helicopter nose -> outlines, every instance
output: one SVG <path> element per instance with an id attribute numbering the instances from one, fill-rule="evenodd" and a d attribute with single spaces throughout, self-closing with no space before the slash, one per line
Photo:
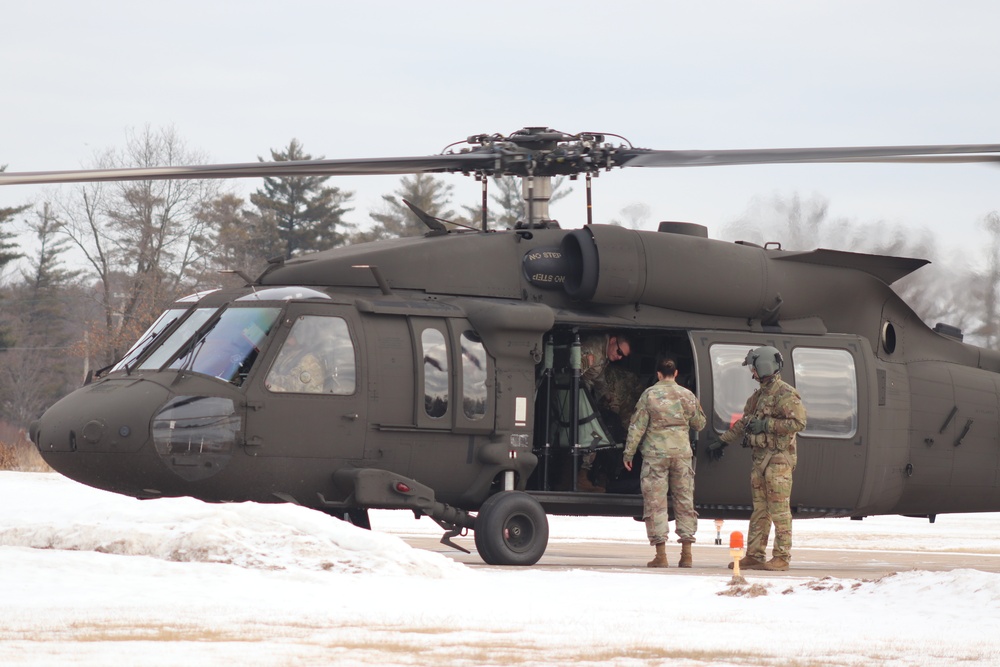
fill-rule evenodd
<path id="1" fill-rule="evenodd" d="M 31 427 L 31 437 L 41 452 L 118 452 L 125 453 L 138 451 L 148 440 L 150 415 L 168 400 L 170 392 L 159 384 L 138 379 L 110 380 L 79 389 L 65 397 L 50 408 Z"/>

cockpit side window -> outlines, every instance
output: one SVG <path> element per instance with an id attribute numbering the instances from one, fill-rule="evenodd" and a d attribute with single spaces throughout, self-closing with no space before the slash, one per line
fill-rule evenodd
<path id="1" fill-rule="evenodd" d="M 294 323 L 265 379 L 265 385 L 270 391 L 278 393 L 303 393 L 349 395 L 355 393 L 357 374 L 354 344 L 346 321 L 339 317 L 305 315 L 298 318 Z"/>

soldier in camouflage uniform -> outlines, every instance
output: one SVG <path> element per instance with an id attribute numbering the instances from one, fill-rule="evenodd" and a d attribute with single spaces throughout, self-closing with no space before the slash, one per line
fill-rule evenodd
<path id="1" fill-rule="evenodd" d="M 655 558 L 646 565 L 650 567 L 668 567 L 665 548 L 669 531 L 668 492 L 672 496 L 678 541 L 683 545 L 679 567 L 692 567 L 691 545 L 695 540 L 698 515 L 694 508 L 694 474 L 689 429 L 702 430 L 706 423 L 706 417 L 695 395 L 676 383 L 677 369 L 675 360 L 663 359 L 657 363 L 658 382 L 641 395 L 631 420 L 623 459 L 626 469 L 631 470 L 633 458 L 641 443 L 643 459 L 641 486 L 647 535 L 656 552 Z"/>
<path id="2" fill-rule="evenodd" d="M 781 380 L 780 371 L 783 362 L 780 352 L 773 347 L 765 346 L 750 351 L 744 361 L 760 385 L 747 401 L 742 418 L 720 437 L 723 446 L 739 441 L 746 447 L 752 447 L 751 485 L 753 506 L 747 542 L 747 554 L 740 562 L 741 569 L 787 570 L 791 559 L 792 527 L 790 500 L 792 477 L 796 464 L 796 434 L 806 427 L 806 413 L 799 394 L 792 386 Z M 765 563 L 766 548 L 772 522 L 776 531 L 771 560 Z"/>
<path id="3" fill-rule="evenodd" d="M 597 401 L 608 393 L 608 388 L 605 383 L 605 372 L 611 363 L 616 362 L 628 356 L 631 350 L 631 343 L 622 333 L 588 336 L 581 341 L 581 383 Z M 605 488 L 595 485 L 589 477 L 597 452 L 589 451 L 582 456 L 580 469 L 577 480 L 577 491 L 604 492 Z"/>
<path id="4" fill-rule="evenodd" d="M 599 410 L 611 412 L 616 415 L 621 422 L 623 431 L 627 429 L 639 398 L 646 388 L 646 383 L 635 373 L 619 364 L 609 364 L 595 388 L 593 394 Z"/>
<path id="5" fill-rule="evenodd" d="M 303 332 L 292 329 L 267 377 L 265 384 L 270 391 L 297 393 L 323 393 L 326 374 L 323 363 L 313 351 L 309 343 L 302 342 Z"/>

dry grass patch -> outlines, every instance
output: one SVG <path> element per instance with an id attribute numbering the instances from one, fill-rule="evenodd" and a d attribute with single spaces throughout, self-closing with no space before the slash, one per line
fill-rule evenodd
<path id="1" fill-rule="evenodd" d="M 19 429 L 5 422 L 0 422 L 0 470 L 8 470 L 26 472 L 52 472 L 51 468 L 46 464 L 35 445 L 28 439 L 27 434 L 23 429 Z"/>

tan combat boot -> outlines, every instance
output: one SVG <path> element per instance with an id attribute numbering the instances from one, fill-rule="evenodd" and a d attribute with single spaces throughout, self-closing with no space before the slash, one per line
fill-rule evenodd
<path id="1" fill-rule="evenodd" d="M 589 471 L 585 469 L 581 469 L 578 474 L 576 489 L 580 492 L 605 493 L 605 489 L 592 483 L 589 478 Z"/>
<path id="2" fill-rule="evenodd" d="M 647 567 L 654 568 L 665 568 L 669 567 L 665 549 L 665 543 L 655 544 L 656 554 L 653 560 L 647 563 Z"/>
<path id="3" fill-rule="evenodd" d="M 678 564 L 678 568 L 692 568 L 693 560 L 690 542 L 683 542 L 681 554 Z"/>
<path id="4" fill-rule="evenodd" d="M 773 571 L 785 571 L 789 569 L 789 561 L 780 557 L 774 557 L 762 566 L 764 570 Z"/>
<path id="5" fill-rule="evenodd" d="M 757 570 L 764 569 L 765 564 L 763 560 L 748 555 L 740 559 L 739 563 L 741 570 Z M 733 564 L 731 561 L 728 565 L 729 569 L 733 569 Z"/>

